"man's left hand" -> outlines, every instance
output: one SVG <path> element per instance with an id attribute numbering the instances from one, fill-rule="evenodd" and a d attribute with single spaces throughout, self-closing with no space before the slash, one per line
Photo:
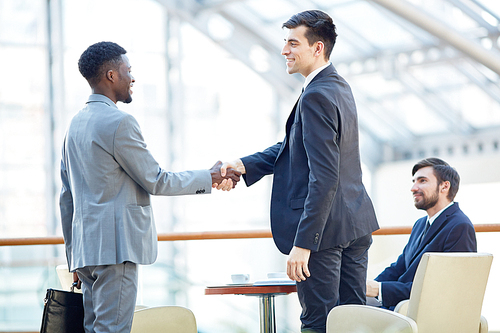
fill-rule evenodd
<path id="1" fill-rule="evenodd" d="M 371 297 L 378 297 L 379 295 L 379 282 L 371 280 L 367 280 L 366 287 L 366 296 Z"/>
<path id="2" fill-rule="evenodd" d="M 311 250 L 298 247 L 294 246 L 291 251 L 288 258 L 287 263 L 287 274 L 290 279 L 298 282 L 305 281 L 309 276 L 310 278 L 310 273 L 308 267 L 308 263 L 310 256 Z"/>

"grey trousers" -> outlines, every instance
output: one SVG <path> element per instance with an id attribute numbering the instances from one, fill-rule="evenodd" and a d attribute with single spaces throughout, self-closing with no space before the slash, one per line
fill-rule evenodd
<path id="1" fill-rule="evenodd" d="M 138 276 L 136 263 L 126 262 L 121 264 L 97 266 L 89 266 L 77 269 L 78 276 L 82 283 L 82 287 L 84 306 L 84 327 L 86 333 L 130 333 L 137 294 Z"/>

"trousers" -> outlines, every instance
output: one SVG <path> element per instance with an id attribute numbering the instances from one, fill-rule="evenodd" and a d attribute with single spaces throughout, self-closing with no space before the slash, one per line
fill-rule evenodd
<path id="1" fill-rule="evenodd" d="M 133 317 L 137 295 L 138 277 L 137 264 L 130 262 L 125 262 L 117 265 L 87 266 L 76 270 L 82 285 L 84 312 L 84 323 L 85 333 L 130 333 Z"/>
<path id="2" fill-rule="evenodd" d="M 302 309 L 301 318 L 302 324 L 301 328 L 302 332 L 326 333 L 326 317 L 333 306 L 344 304 L 366 304 L 366 278 L 368 262 L 368 250 L 372 242 L 372 236 L 370 234 L 333 248 L 311 253 L 308 265 L 311 276 L 304 281 L 297 283 L 297 292 Z"/>

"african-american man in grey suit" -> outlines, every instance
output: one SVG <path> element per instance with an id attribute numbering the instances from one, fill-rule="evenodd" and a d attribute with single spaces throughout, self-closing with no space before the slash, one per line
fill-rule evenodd
<path id="1" fill-rule="evenodd" d="M 62 188 L 60 199 L 62 226 L 69 268 L 74 274 L 75 281 L 81 281 L 84 303 L 84 324 L 86 333 L 115 332 L 130 332 L 137 292 L 137 264 L 153 264 L 157 256 L 157 236 L 150 201 L 150 195 L 181 195 L 210 193 L 213 183 L 231 188 L 239 179 L 239 174 L 232 172 L 228 180 L 220 178 L 220 161 L 209 170 L 169 172 L 161 168 L 147 149 L 139 125 L 133 116 L 119 110 L 115 104 L 119 101 L 130 104 L 134 80 L 125 50 L 115 43 L 101 42 L 90 46 L 81 56 L 78 65 L 81 73 L 87 80 L 93 91 L 86 105 L 72 120 L 64 141 L 61 166 Z"/>

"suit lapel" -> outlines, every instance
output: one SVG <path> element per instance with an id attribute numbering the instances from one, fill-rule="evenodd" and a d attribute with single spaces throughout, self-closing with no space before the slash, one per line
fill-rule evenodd
<path id="1" fill-rule="evenodd" d="M 422 242 L 420 242 L 420 236 L 423 231 L 425 227 L 425 222 L 427 219 L 427 217 L 424 217 L 418 220 L 414 227 L 418 224 L 420 225 L 420 231 L 419 229 L 418 234 L 419 235 L 415 234 L 415 240 L 411 240 L 413 241 L 407 245 L 412 247 L 409 248 L 410 251 L 407 253 L 406 258 L 407 266 L 409 267 L 418 256 L 420 252 L 420 248 L 422 244 Z"/>
<path id="2" fill-rule="evenodd" d="M 280 156 L 284 149 L 287 145 L 290 132 L 290 130 L 295 120 L 296 116 L 296 110 L 302 96 L 303 92 L 302 92 L 294 106 L 287 120 L 286 125 L 286 135 L 283 143 L 277 156 L 277 158 Z M 321 79 L 323 77 L 337 73 L 335 67 L 331 64 L 318 73 L 312 80 L 306 88 L 310 87 L 314 82 Z"/>
<path id="3" fill-rule="evenodd" d="M 416 259 L 421 253 L 424 249 L 435 236 L 446 224 L 449 216 L 453 214 L 456 210 L 457 204 L 455 203 L 449 207 L 439 215 L 437 219 L 433 222 L 428 231 L 416 249 L 414 254 L 412 257 L 412 261 Z M 421 231 L 423 233 L 423 227 Z"/>
<path id="4" fill-rule="evenodd" d="M 287 120 L 286 125 L 286 135 L 288 138 L 290 131 L 291 127 L 294 122 L 295 118 L 296 110 L 302 94 L 301 94 L 295 104 Z"/>
<path id="5" fill-rule="evenodd" d="M 448 221 L 448 217 L 453 214 L 457 209 L 458 205 L 459 204 L 455 203 L 449 207 L 444 211 L 440 214 L 440 215 L 432 224 L 430 228 L 422 241 L 422 245 L 424 246 L 429 243 L 430 240 L 433 239 L 436 234 L 446 225 Z"/>
<path id="6" fill-rule="evenodd" d="M 287 120 L 286 125 L 286 135 L 283 143 L 280 148 L 280 150 L 277 156 L 277 158 L 280 156 L 286 145 L 287 145 L 291 127 L 294 122 L 295 118 L 296 110 L 299 102 L 301 98 L 302 94 L 301 94 L 295 104 Z"/>

